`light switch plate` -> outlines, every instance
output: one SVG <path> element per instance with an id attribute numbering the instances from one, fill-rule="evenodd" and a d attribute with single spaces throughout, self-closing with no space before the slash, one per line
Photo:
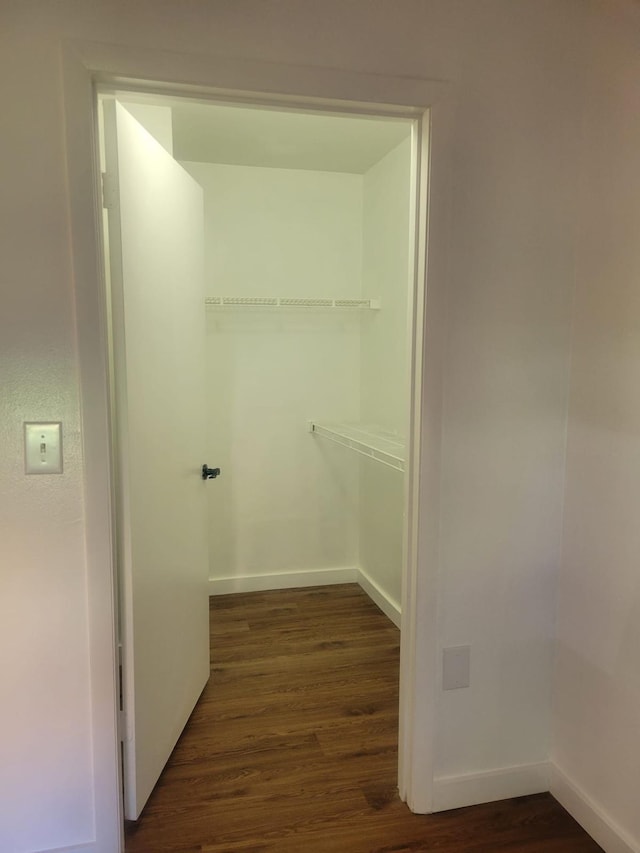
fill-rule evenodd
<path id="1" fill-rule="evenodd" d="M 62 424 L 58 422 L 32 422 L 24 424 L 25 458 L 25 470 L 27 474 L 61 474 L 63 469 L 62 452 Z"/>

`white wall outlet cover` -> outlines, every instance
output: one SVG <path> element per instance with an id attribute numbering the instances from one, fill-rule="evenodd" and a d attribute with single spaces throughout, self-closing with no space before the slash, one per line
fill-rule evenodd
<path id="1" fill-rule="evenodd" d="M 447 647 L 443 651 L 443 690 L 449 690 L 470 687 L 470 646 Z"/>
<path id="2" fill-rule="evenodd" d="M 62 422 L 25 422 L 24 427 L 25 455 L 25 474 L 61 474 L 63 469 L 62 458 Z"/>

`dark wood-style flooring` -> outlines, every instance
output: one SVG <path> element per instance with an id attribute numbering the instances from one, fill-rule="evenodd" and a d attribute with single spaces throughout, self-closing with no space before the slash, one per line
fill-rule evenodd
<path id="1" fill-rule="evenodd" d="M 549 795 L 540 795 L 426 816 L 413 815 L 396 795 L 399 632 L 356 585 L 339 586 L 233 595 L 211 599 L 211 678 L 138 823 L 127 828 L 127 853 L 402 853 L 421 851 L 440 853 L 538 853 L 594 853 L 601 850 Z"/>

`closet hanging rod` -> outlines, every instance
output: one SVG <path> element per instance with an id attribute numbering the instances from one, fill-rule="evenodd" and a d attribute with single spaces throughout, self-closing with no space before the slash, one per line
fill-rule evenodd
<path id="1" fill-rule="evenodd" d="M 378 299 L 348 299 L 314 298 L 258 297 L 226 296 L 210 296 L 205 298 L 205 305 L 212 307 L 237 307 L 302 308 L 360 309 L 379 310 L 381 305 Z"/>
<path id="2" fill-rule="evenodd" d="M 403 472 L 405 451 L 404 444 L 399 436 L 384 430 L 378 426 L 340 423 L 321 423 L 309 420 L 308 425 L 309 431 L 319 436 L 348 448 L 396 470 Z"/>

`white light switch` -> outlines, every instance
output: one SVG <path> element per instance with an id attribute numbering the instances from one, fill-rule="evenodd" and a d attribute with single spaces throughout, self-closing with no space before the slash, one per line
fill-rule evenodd
<path id="1" fill-rule="evenodd" d="M 443 689 L 447 690 L 470 687 L 470 646 L 447 647 L 443 651 Z"/>
<path id="2" fill-rule="evenodd" d="M 62 473 L 62 425 L 59 421 L 51 423 L 24 423 L 25 439 L 25 469 L 27 474 L 47 474 Z"/>

